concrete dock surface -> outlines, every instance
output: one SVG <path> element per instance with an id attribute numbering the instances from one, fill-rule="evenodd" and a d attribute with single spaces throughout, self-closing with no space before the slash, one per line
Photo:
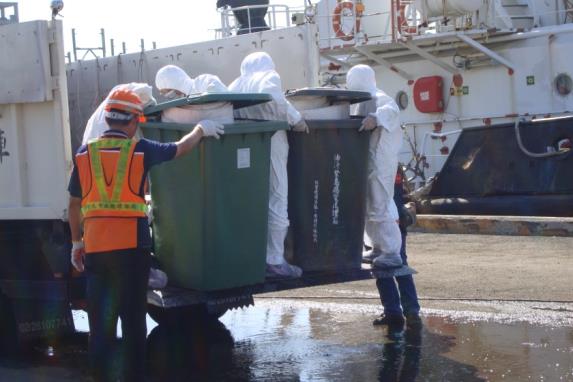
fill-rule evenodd
<path id="1" fill-rule="evenodd" d="M 563 237 L 472 235 L 410 233 L 407 237 L 407 247 L 408 263 L 419 273 L 414 276 L 420 298 L 437 299 L 522 300 L 563 301 L 573 303 L 573 238 Z M 371 280 L 295 290 L 265 295 L 275 297 L 297 296 L 307 298 L 321 296 L 345 298 L 351 296 L 358 297 L 362 295 L 377 296 L 376 288 Z"/>
<path id="2" fill-rule="evenodd" d="M 422 215 L 418 215 L 416 224 L 411 229 L 411 231 L 430 233 L 469 234 L 524 236 L 573 237 L 573 218 L 569 217 L 544 217 L 522 216 L 496 216 L 474 215 L 435 215 L 426 214 Z"/>

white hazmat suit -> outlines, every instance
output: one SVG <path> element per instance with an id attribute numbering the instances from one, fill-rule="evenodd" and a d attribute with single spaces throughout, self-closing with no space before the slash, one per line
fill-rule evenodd
<path id="1" fill-rule="evenodd" d="M 371 136 L 369 150 L 366 229 L 367 238 L 371 241 L 373 249 L 369 255 L 375 257 L 374 264 L 381 267 L 394 267 L 403 265 L 400 255 L 402 242 L 398 222 L 399 217 L 397 208 L 393 199 L 394 195 L 394 186 L 398 165 L 398 155 L 402 144 L 403 134 L 400 124 L 399 117 L 400 110 L 394 100 L 381 90 L 377 89 L 374 70 L 366 65 L 357 65 L 350 69 L 347 75 L 347 86 L 349 90 L 366 91 L 372 95 L 373 99 L 353 106 L 352 114 L 366 116 L 362 127 L 370 125 L 376 127 Z"/>
<path id="2" fill-rule="evenodd" d="M 271 139 L 271 159 L 268 238 L 267 243 L 267 266 L 268 274 L 291 277 L 299 277 L 303 273 L 299 268 L 287 263 L 284 258 L 284 243 L 289 226 L 288 211 L 288 187 L 287 164 L 289 147 L 286 131 L 277 131 Z M 280 76 L 275 70 L 275 66 L 271 57 L 263 52 L 257 52 L 246 56 L 241 65 L 241 76 L 234 81 L 229 87 L 230 91 L 246 93 L 267 93 L 273 96 L 273 101 L 263 104 L 237 110 L 236 117 L 251 119 L 278 120 L 286 121 L 292 126 L 305 124 L 301 115 L 287 100 L 283 92 Z"/>
<path id="3" fill-rule="evenodd" d="M 201 74 L 194 79 L 194 93 L 222 93 L 228 91 L 227 87 L 221 81 L 218 76 L 210 74 Z"/>
<path id="4" fill-rule="evenodd" d="M 82 141 L 82 145 L 86 144 L 90 141 L 99 138 L 99 136 L 109 128 L 105 120 L 105 106 L 107 102 L 107 97 L 98 107 L 87 122 Z M 124 87 L 135 92 L 138 95 L 145 107 L 152 104 L 155 104 L 155 100 L 152 95 L 152 88 L 148 84 L 142 83 L 129 83 L 127 84 L 121 84 L 114 87 L 109 94 L 113 93 L 113 91 Z"/>
<path id="5" fill-rule="evenodd" d="M 176 91 L 180 93 L 179 96 L 186 96 L 193 93 L 194 83 L 184 70 L 177 66 L 173 65 L 166 65 L 157 72 L 155 79 L 156 86 L 160 92 L 168 90 L 171 92 L 165 94 L 161 93 L 168 98 L 177 98 L 178 95 L 170 91 Z"/>
<path id="6" fill-rule="evenodd" d="M 228 90 L 226 86 L 221 81 L 218 76 L 210 74 L 202 74 L 193 79 L 182 69 L 174 65 L 168 65 L 163 67 L 157 72 L 155 80 L 156 82 L 156 86 L 160 91 L 169 89 L 170 90 L 175 90 L 185 96 L 198 93 L 210 93 L 227 92 Z"/>
<path id="7" fill-rule="evenodd" d="M 158 89 L 167 98 L 178 98 L 195 94 L 228 92 L 227 88 L 216 75 L 208 74 L 202 74 L 194 79 L 188 76 L 186 72 L 174 65 L 166 65 L 157 72 L 155 81 Z M 231 104 L 227 103 L 213 103 L 202 105 L 194 105 L 186 107 L 169 108 L 163 111 L 162 116 L 162 122 L 187 123 L 197 123 L 203 120 L 211 120 L 223 124 L 228 124 L 233 122 L 233 108 Z"/>

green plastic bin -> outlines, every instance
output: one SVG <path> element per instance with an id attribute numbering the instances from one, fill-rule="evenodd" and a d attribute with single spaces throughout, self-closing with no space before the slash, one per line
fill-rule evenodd
<path id="1" fill-rule="evenodd" d="M 188 155 L 163 164 L 152 169 L 150 173 L 150 183 L 154 221 L 153 226 L 155 253 L 162 268 L 168 275 L 170 285 L 204 291 L 219 290 L 255 284 L 263 282 L 265 277 L 271 137 L 276 131 L 289 128 L 286 123 L 270 121 L 238 121 L 225 127 L 225 134 L 219 141 L 213 138 L 205 139 Z M 163 122 L 141 124 L 145 138 L 163 142 L 175 142 L 196 126 Z"/>

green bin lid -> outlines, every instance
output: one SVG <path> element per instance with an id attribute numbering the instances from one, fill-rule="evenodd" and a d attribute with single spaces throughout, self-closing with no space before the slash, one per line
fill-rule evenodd
<path id="1" fill-rule="evenodd" d="M 269 121 L 247 120 L 240 120 L 230 124 L 225 124 L 225 135 L 247 134 L 264 133 L 269 133 L 289 129 L 289 125 L 285 122 L 281 121 Z M 178 131 L 185 133 L 192 131 L 195 128 L 196 124 L 184 124 L 160 122 L 147 122 L 140 125 L 140 126 L 144 131 L 145 136 L 145 129 L 156 129 Z"/>
<path id="2" fill-rule="evenodd" d="M 168 108 L 178 107 L 190 105 L 199 105 L 220 102 L 229 102 L 233 104 L 234 109 L 242 108 L 272 101 L 272 97 L 270 94 L 248 93 L 238 93 L 229 92 L 225 93 L 207 93 L 192 95 L 185 97 L 160 103 L 156 105 L 146 108 L 144 112 L 146 116 L 157 114 Z"/>
<path id="3" fill-rule="evenodd" d="M 361 91 L 355 91 L 343 89 L 323 87 L 317 87 L 313 88 L 305 88 L 289 90 L 285 93 L 287 98 L 306 97 L 325 97 L 330 104 L 348 102 L 351 104 L 363 102 L 370 100 L 372 98 L 370 93 Z"/>

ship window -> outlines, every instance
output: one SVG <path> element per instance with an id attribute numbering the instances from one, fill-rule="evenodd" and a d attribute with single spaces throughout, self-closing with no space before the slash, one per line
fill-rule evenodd
<path id="1" fill-rule="evenodd" d="M 570 94 L 572 90 L 573 86 L 573 81 L 569 75 L 564 73 L 558 75 L 555 79 L 555 87 L 557 92 L 562 96 L 566 96 Z"/>
<path id="2" fill-rule="evenodd" d="M 395 100 L 398 105 L 400 109 L 400 110 L 404 110 L 408 107 L 409 101 L 407 93 L 403 91 L 399 91 L 396 96 Z"/>

